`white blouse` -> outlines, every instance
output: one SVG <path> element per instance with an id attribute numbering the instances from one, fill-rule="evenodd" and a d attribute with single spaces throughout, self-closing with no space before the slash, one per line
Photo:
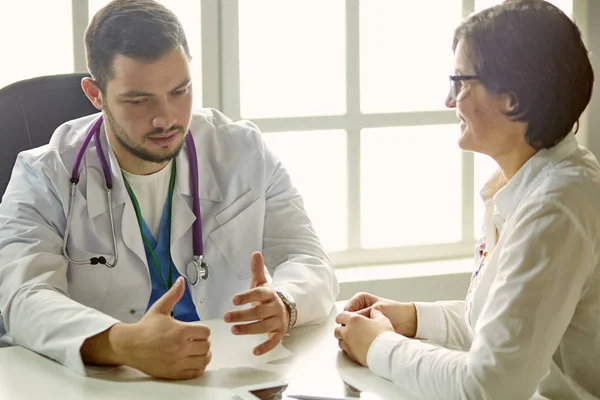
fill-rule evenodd
<path id="1" fill-rule="evenodd" d="M 426 341 L 410 339 L 394 333 L 382 333 L 370 347 L 366 361 L 373 372 L 396 383 L 408 394 L 428 399 L 600 399 L 600 223 L 600 165 L 589 151 L 579 146 L 572 133 L 554 147 L 536 152 L 506 185 L 498 190 L 500 174 L 496 173 L 480 192 L 485 204 L 484 237 L 475 247 L 475 268 L 465 301 L 426 303 L 416 303 L 418 323 L 417 337 Z M 496 229 L 500 237 L 496 243 Z"/>

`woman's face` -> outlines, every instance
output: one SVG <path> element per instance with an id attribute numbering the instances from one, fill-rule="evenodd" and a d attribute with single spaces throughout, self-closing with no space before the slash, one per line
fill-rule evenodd
<path id="1" fill-rule="evenodd" d="M 462 86 L 454 101 L 450 95 L 446 100 L 447 107 L 456 109 L 457 116 L 460 120 L 460 135 L 458 143 L 461 149 L 486 154 L 497 160 L 508 152 L 512 151 L 515 145 L 524 143 L 524 136 L 526 129 L 526 125 L 520 122 L 513 121 L 505 115 L 513 106 L 513 101 L 508 94 L 493 95 L 488 92 L 482 82 L 477 79 L 461 81 Z M 468 45 L 464 40 L 460 40 L 455 50 L 455 75 L 476 75 L 472 54 Z"/>

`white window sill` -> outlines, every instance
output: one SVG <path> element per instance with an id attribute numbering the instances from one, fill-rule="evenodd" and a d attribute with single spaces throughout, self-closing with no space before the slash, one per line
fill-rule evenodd
<path id="1" fill-rule="evenodd" d="M 347 300 L 358 292 L 368 292 L 383 297 L 399 301 L 426 301 L 449 300 L 460 300 L 464 299 L 470 281 L 470 277 L 473 270 L 473 258 L 456 259 L 400 264 L 342 268 L 336 269 L 336 275 L 340 284 L 340 294 L 336 300 Z"/>
<path id="2" fill-rule="evenodd" d="M 409 278 L 467 273 L 470 274 L 473 270 L 473 262 L 472 258 L 460 258 L 462 259 L 441 260 L 435 261 L 400 264 L 379 265 L 356 267 L 347 267 L 336 269 L 336 275 L 340 283 L 347 282 L 356 282 L 374 280 L 379 280 Z"/>

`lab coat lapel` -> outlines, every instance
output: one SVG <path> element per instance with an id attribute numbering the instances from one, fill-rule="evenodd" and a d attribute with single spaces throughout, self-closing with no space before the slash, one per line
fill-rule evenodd
<path id="1" fill-rule="evenodd" d="M 107 200 L 105 179 L 101 163 L 98 157 L 96 150 L 95 142 L 93 138 L 88 147 L 80 169 L 80 175 L 86 177 L 86 197 L 89 219 L 93 219 L 98 216 L 108 212 L 108 204 Z M 123 181 L 120 167 L 110 146 L 104 128 L 102 124 L 101 139 L 102 149 L 107 158 L 113 182 L 113 187 L 111 191 L 113 213 L 121 204 L 126 204 L 129 200 Z M 85 132 L 90 128 L 88 127 Z"/>
<path id="2" fill-rule="evenodd" d="M 102 125 L 101 140 L 103 152 L 107 157 L 113 181 L 112 196 L 112 206 L 115 219 L 115 227 L 118 241 L 119 230 L 118 211 L 119 207 L 123 207 L 120 224 L 121 232 L 125 246 L 139 258 L 147 268 L 147 261 L 144 247 L 135 211 L 125 187 L 121 170 L 115 155 L 110 146 L 103 126 Z M 88 148 L 85 159 L 88 177 L 86 186 L 88 211 L 90 218 L 93 219 L 100 215 L 108 218 L 108 205 L 106 197 L 106 187 L 102 167 L 97 155 L 93 139 Z"/>
<path id="3" fill-rule="evenodd" d="M 177 174 L 175 190 L 173 197 L 171 236 L 171 257 L 179 272 L 183 274 L 193 252 L 193 234 L 191 229 L 196 217 L 193 212 L 193 194 L 187 145 L 187 143 L 176 158 L 177 166 Z M 199 135 L 194 137 L 198 159 L 199 174 L 198 179 L 199 199 L 217 202 L 222 201 L 221 191 L 217 183 L 213 170 L 202 151 Z M 202 236 L 206 236 L 204 231 Z"/>

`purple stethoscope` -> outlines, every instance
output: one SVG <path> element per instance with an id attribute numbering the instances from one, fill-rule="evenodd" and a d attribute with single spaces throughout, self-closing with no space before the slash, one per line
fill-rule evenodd
<path id="1" fill-rule="evenodd" d="M 63 253 L 70 263 L 77 265 L 93 265 L 102 264 L 109 268 L 114 268 L 118 261 L 118 249 L 112 207 L 112 178 L 109 166 L 101 146 L 100 135 L 100 128 L 104 119 L 100 115 L 88 132 L 77 155 L 72 171 L 69 209 L 67 216 L 66 228 L 62 248 Z M 72 218 L 72 212 L 76 190 L 79 179 L 79 168 L 84 154 L 93 136 L 96 147 L 96 151 L 102 167 L 105 179 L 109 215 L 112 233 L 114 260 L 111 264 L 104 256 L 92 257 L 88 260 L 75 260 L 70 257 L 67 250 L 67 246 Z M 186 265 L 186 276 L 191 285 L 196 286 L 200 280 L 207 280 L 210 275 L 210 269 L 204 261 L 202 237 L 201 217 L 199 197 L 198 176 L 198 164 L 195 143 L 189 130 L 185 139 L 189 161 L 193 201 L 193 212 L 196 218 L 193 224 L 193 246 L 194 254 L 192 260 Z"/>

